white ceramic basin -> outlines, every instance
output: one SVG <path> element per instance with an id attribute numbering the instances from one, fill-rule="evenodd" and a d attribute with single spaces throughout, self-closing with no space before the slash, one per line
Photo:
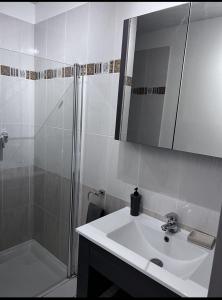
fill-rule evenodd
<path id="1" fill-rule="evenodd" d="M 83 225 L 76 229 L 78 233 L 98 245 L 145 274 L 176 293 L 181 296 L 192 297 L 207 297 L 214 252 L 214 250 L 209 250 L 191 243 L 187 241 L 188 231 L 182 230 L 174 234 L 168 234 L 169 242 L 164 241 L 166 233 L 162 231 L 161 226 L 164 223 L 157 219 L 141 213 L 137 218 L 130 215 L 130 209 L 127 207 L 90 223 Z M 159 266 L 150 261 L 155 258 L 161 261 L 164 266 Z"/>
<path id="2" fill-rule="evenodd" d="M 208 256 L 208 251 L 207 251 L 188 242 L 184 234 L 180 232 L 173 235 L 168 235 L 169 239 L 169 243 L 164 241 L 164 233 L 159 230 L 159 228 L 154 229 L 140 220 L 135 220 L 113 231 L 107 235 L 109 238 L 142 256 L 150 261 L 151 259 L 156 258 L 160 260 L 163 264 L 163 268 L 179 277 L 184 279 L 190 277 L 200 265 Z"/>

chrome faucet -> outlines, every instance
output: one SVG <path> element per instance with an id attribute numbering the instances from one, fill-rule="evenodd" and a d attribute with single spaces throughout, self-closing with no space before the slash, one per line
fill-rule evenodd
<path id="1" fill-rule="evenodd" d="M 178 217 L 176 213 L 173 212 L 166 214 L 165 218 L 166 217 L 167 219 L 167 223 L 161 226 L 161 228 L 162 230 L 167 232 L 170 233 L 174 233 L 178 232 L 179 229 L 178 224 Z"/>

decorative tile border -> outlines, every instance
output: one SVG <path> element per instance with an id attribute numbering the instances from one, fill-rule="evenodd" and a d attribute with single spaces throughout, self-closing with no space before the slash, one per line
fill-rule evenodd
<path id="1" fill-rule="evenodd" d="M 0 65 L 0 75 L 6 76 L 17 77 L 26 79 L 31 80 L 50 79 L 57 78 L 63 78 L 72 77 L 74 74 L 74 68 L 71 66 L 69 66 L 57 69 L 49 69 L 41 71 L 23 70 L 4 65 Z M 110 60 L 112 61 L 101 63 L 103 62 L 85 64 L 80 66 L 80 75 L 83 76 L 89 75 L 89 76 L 93 75 L 113 73 L 119 73 L 120 71 L 120 63 L 121 63 L 120 59 L 115 59 L 117 60 Z"/>
<path id="2" fill-rule="evenodd" d="M 0 71 L 1 69 L 1 74 L 7 76 L 11 76 L 10 67 L 9 66 L 1 65 Z"/>
<path id="3" fill-rule="evenodd" d="M 114 73 L 119 73 L 120 72 L 120 68 L 121 60 L 119 59 L 117 60 L 115 60 L 114 63 Z"/>
<path id="4" fill-rule="evenodd" d="M 125 85 L 128 86 L 132 86 L 132 78 L 133 77 L 127 76 L 125 78 Z"/>
<path id="5" fill-rule="evenodd" d="M 166 88 L 162 86 L 163 87 L 140 87 L 134 88 L 132 89 L 132 93 L 136 95 L 143 95 L 160 94 L 165 94 L 165 92 Z"/>
<path id="6" fill-rule="evenodd" d="M 89 64 L 87 64 L 87 75 L 94 75 L 95 73 L 95 64 L 93 63 Z"/>

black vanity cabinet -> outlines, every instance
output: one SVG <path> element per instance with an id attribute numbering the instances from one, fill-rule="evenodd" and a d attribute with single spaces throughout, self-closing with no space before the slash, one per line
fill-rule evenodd
<path id="1" fill-rule="evenodd" d="M 90 241 L 81 236 L 80 235 L 79 244 L 78 275 L 77 286 L 77 297 L 98 297 L 113 284 L 120 288 L 124 293 L 124 297 L 179 297 L 179 296 L 134 268 Z"/>

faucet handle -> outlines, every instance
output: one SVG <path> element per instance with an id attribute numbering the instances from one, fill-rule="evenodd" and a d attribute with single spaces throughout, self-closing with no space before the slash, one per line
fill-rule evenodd
<path id="1" fill-rule="evenodd" d="M 167 218 L 168 222 L 169 221 L 177 222 L 178 218 L 178 215 L 176 213 L 172 212 L 169 213 L 164 216 Z"/>

